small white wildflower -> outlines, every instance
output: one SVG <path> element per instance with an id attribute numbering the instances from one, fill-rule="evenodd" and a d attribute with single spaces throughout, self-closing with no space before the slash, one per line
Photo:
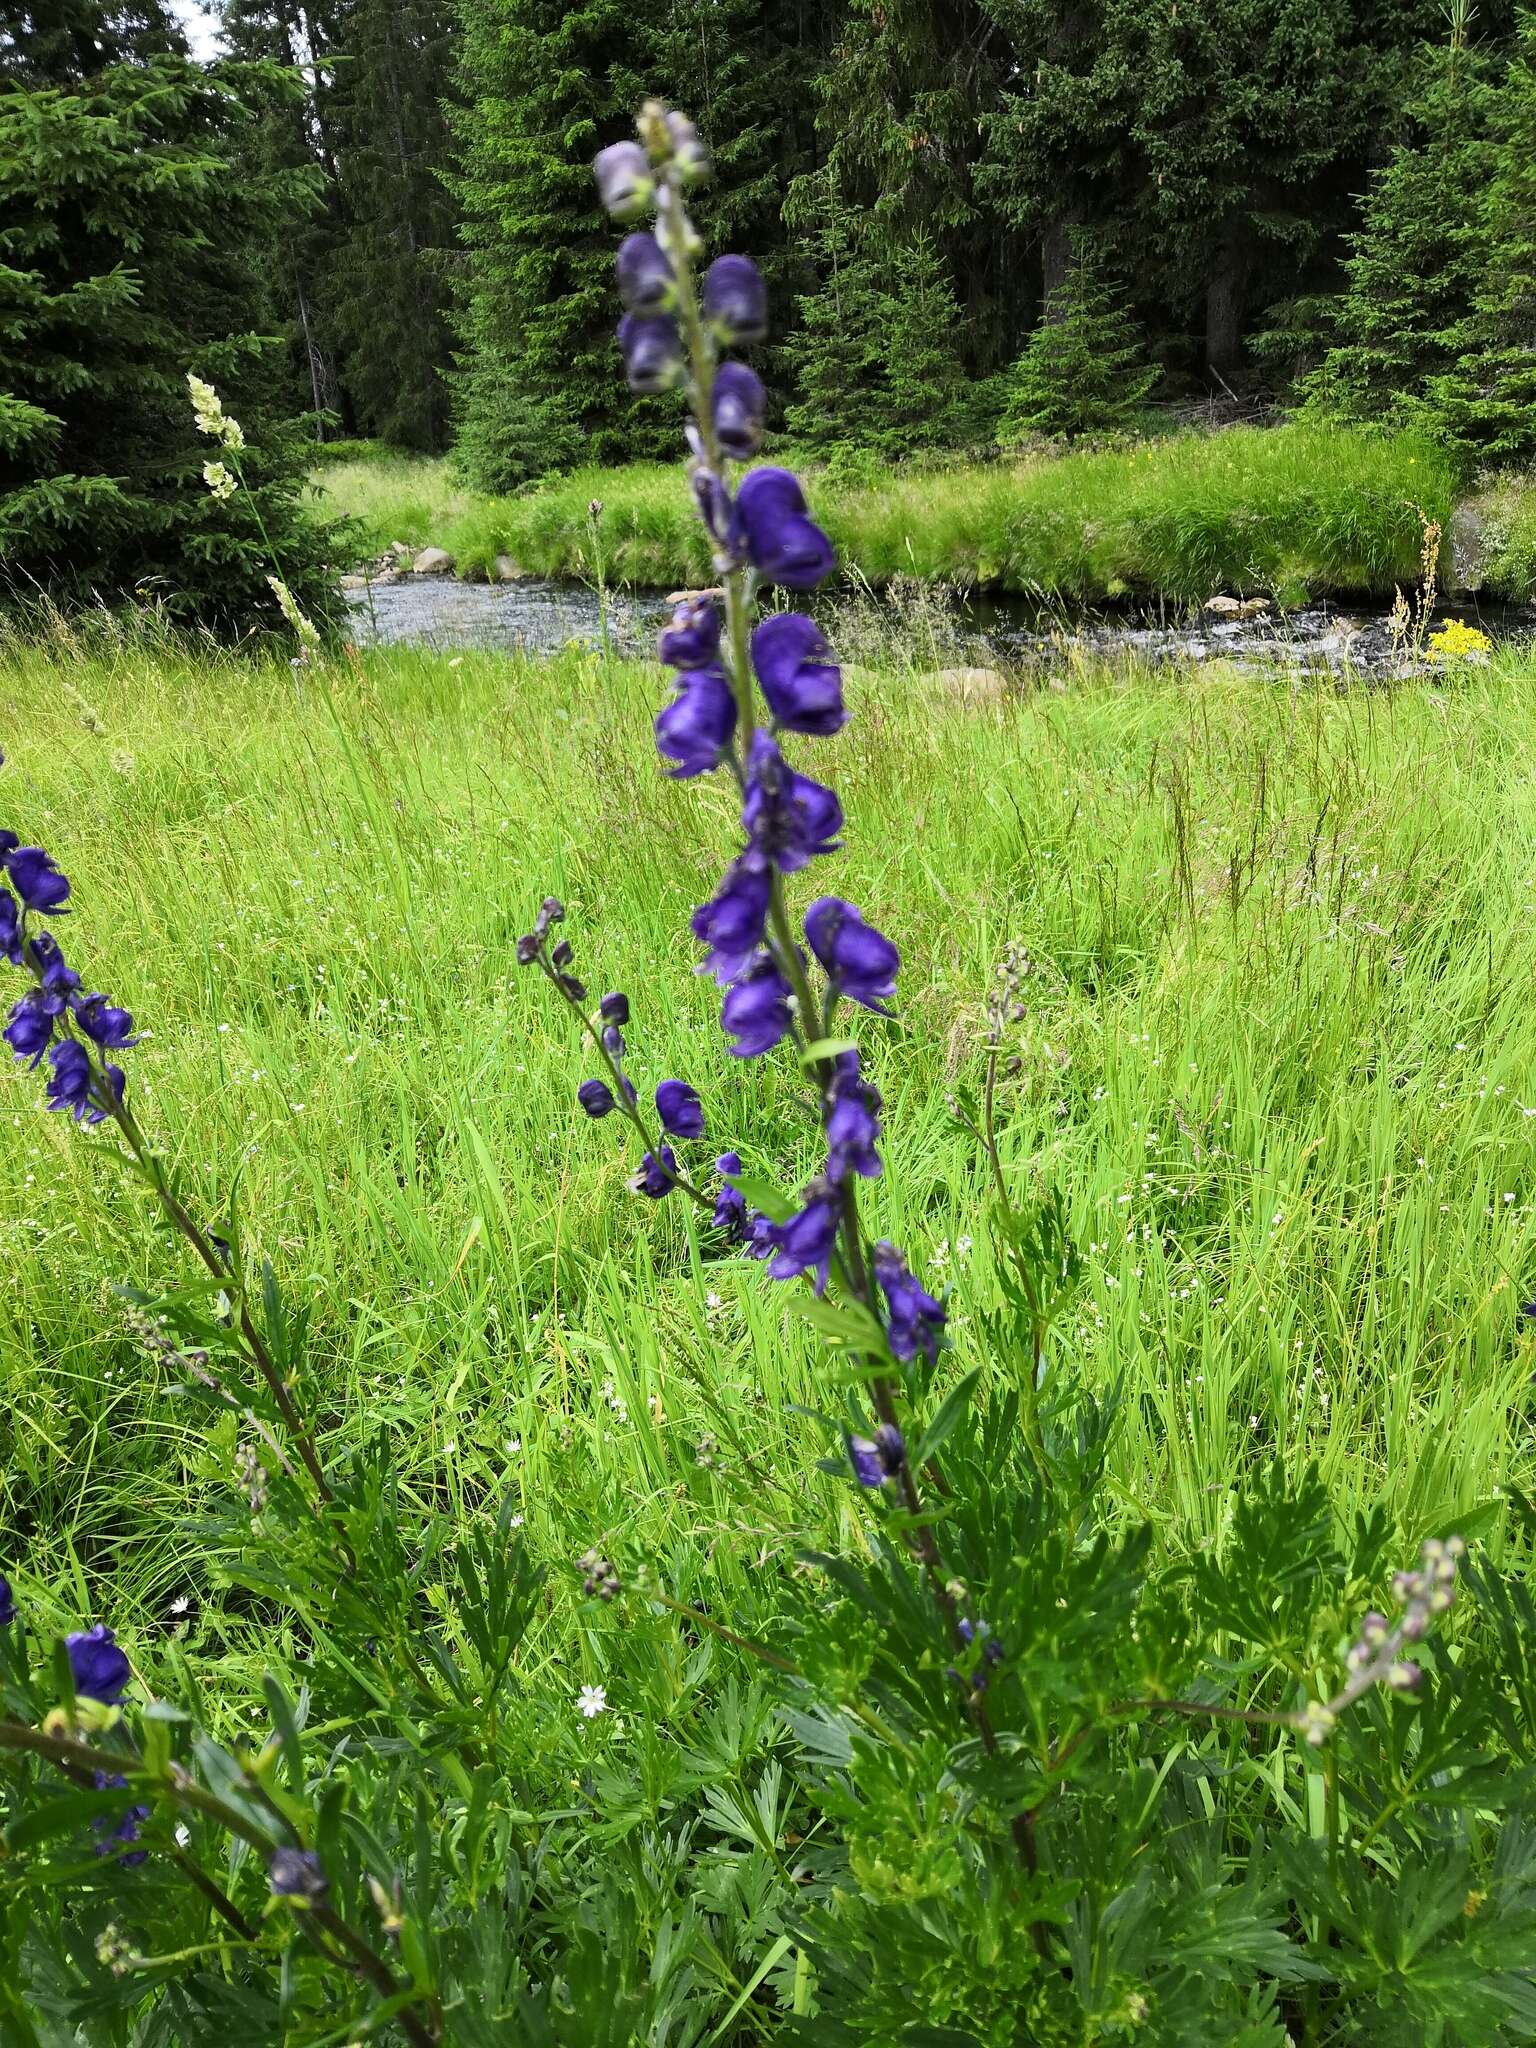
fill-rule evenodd
<path id="1" fill-rule="evenodd" d="M 600 1686 L 583 1686 L 579 1693 L 577 1703 L 579 1714 L 591 1721 L 607 1709 L 606 1690 Z"/>
<path id="2" fill-rule="evenodd" d="M 211 460 L 203 464 L 203 477 L 212 497 L 218 502 L 224 502 L 233 496 L 237 488 L 237 480 L 222 462 Z"/>

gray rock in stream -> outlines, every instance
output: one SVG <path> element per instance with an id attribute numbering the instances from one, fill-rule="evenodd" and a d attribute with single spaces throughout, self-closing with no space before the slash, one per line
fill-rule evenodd
<path id="1" fill-rule="evenodd" d="M 414 574 L 435 576 L 451 574 L 454 568 L 454 556 L 444 549 L 430 547 L 422 550 L 415 556 L 411 566 Z"/>

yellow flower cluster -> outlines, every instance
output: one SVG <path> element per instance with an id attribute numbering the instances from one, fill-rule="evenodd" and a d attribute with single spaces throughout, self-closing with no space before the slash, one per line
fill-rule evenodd
<path id="1" fill-rule="evenodd" d="M 1447 664 L 1459 661 L 1483 662 L 1492 650 L 1493 642 L 1482 630 L 1453 618 L 1446 621 L 1430 639 L 1426 651 L 1429 659 Z"/>

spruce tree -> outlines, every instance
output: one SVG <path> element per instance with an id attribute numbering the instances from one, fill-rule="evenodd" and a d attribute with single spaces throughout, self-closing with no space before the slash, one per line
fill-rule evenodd
<path id="1" fill-rule="evenodd" d="M 1069 440 L 1121 432 L 1131 426 L 1161 374 L 1146 362 L 1141 341 L 1125 307 L 1121 291 L 1091 239 L 1080 230 L 1072 236 L 1071 263 L 1064 283 L 1048 297 L 1044 316 L 1005 382 L 1005 404 L 997 435 L 1001 445 L 1015 445 L 1034 437 Z"/>
<path id="2" fill-rule="evenodd" d="M 1494 100 L 1490 54 L 1453 42 L 1423 54 L 1417 86 L 1407 108 L 1409 130 L 1371 182 L 1345 267 L 1346 287 L 1334 304 L 1331 346 L 1305 386 L 1306 405 L 1314 412 L 1350 420 L 1436 427 L 1433 391 L 1438 380 L 1455 371 L 1473 343 L 1470 314 L 1491 262 L 1483 205 L 1496 168 L 1492 132 Z"/>
<path id="3" fill-rule="evenodd" d="M 459 321 L 459 454 L 476 484 L 502 490 L 552 469 L 661 453 L 674 443 L 676 408 L 661 400 L 638 403 L 625 392 L 614 342 L 613 240 L 595 197 L 590 161 L 600 147 L 632 134 L 635 109 L 646 96 L 660 96 L 693 115 L 715 158 L 715 177 L 699 195 L 697 213 L 713 248 L 750 247 L 782 304 L 791 264 L 784 256 L 778 217 L 786 182 L 798 166 L 805 125 L 794 80 L 799 47 L 770 0 L 677 0 L 665 9 L 637 8 L 617 0 L 460 0 L 457 190 L 468 256 Z"/>
<path id="4" fill-rule="evenodd" d="M 322 621 L 334 607 L 334 581 L 319 563 L 327 538 L 302 509 L 302 447 L 272 405 L 264 339 L 249 328 L 252 243 L 285 234 L 306 194 L 290 180 L 252 181 L 235 167 L 232 138 L 280 81 L 272 72 L 230 69 L 216 79 L 178 54 L 104 43 L 116 61 L 61 88 L 21 89 L 0 78 L 0 588 L 11 597 L 90 601 L 149 595 L 177 617 L 239 636 L 280 622 L 267 575 L 283 577 L 304 607 Z M 198 437 L 187 391 L 188 371 L 216 384 L 245 430 L 244 486 L 221 500 L 204 485 L 203 466 L 222 451 Z"/>
<path id="5" fill-rule="evenodd" d="M 1478 163 L 1491 156 L 1492 169 L 1478 217 L 1481 263 L 1474 275 L 1470 313 L 1454 330 L 1459 359 L 1450 367 L 1425 374 L 1426 412 L 1438 435 L 1473 459 L 1528 462 L 1536 452 L 1536 15 L 1522 21 L 1518 54 L 1490 100 L 1491 146 L 1474 152 Z"/>

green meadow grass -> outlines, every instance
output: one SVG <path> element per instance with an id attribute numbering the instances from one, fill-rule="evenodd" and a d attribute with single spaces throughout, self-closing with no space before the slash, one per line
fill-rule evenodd
<path id="1" fill-rule="evenodd" d="M 1180 435 L 1111 451 L 1035 457 L 983 466 L 906 467 L 873 484 L 808 473 L 815 511 L 836 541 L 843 564 L 876 586 L 904 576 L 1081 601 L 1135 594 L 1191 603 L 1219 591 L 1278 593 L 1286 602 L 1325 592 L 1385 593 L 1418 580 L 1424 521 L 1448 518 L 1455 488 L 1446 458 L 1426 442 L 1303 425 Z M 454 553 L 460 574 L 483 577 L 503 552 L 530 574 L 592 578 L 599 566 L 611 581 L 661 587 L 708 581 L 711 571 L 703 535 L 669 464 L 584 471 L 507 498 L 478 497 L 453 489 L 445 464 L 403 459 L 328 463 L 316 475 L 329 509 L 355 515 L 373 552 L 395 539 L 442 545 Z M 587 507 L 594 497 L 605 506 L 596 543 Z"/>
<path id="2" fill-rule="evenodd" d="M 0 647 L 0 821 L 52 849 L 75 881 L 69 952 L 153 1034 L 128 1059 L 141 1120 L 179 1158 L 209 1216 L 237 1182 L 243 1228 L 315 1313 L 312 1348 L 329 1445 L 388 1429 L 410 1497 L 473 1519 L 512 1486 L 535 1551 L 558 1567 L 591 1544 L 664 1559 L 680 1592 L 749 1622 L 787 1517 L 755 1510 L 731 1476 L 752 1471 L 826 1541 L 858 1542 L 845 1484 L 816 1471 L 820 1360 L 785 1291 L 738 1257 L 705 1259 L 682 1208 L 628 1197 L 618 1135 L 573 1113 L 585 1059 L 512 949 L 544 892 L 563 896 L 583 977 L 631 993 L 636 1071 L 699 1084 L 716 1144 L 809 1174 L 815 1137 L 782 1067 L 726 1059 L 686 925 L 731 847 L 728 791 L 661 778 L 648 739 L 661 672 L 574 655 L 546 663 L 381 650 L 309 678 L 200 651 L 64 638 Z M 988 976 L 1009 938 L 1029 948 L 1029 1012 L 1001 1122 L 1008 1173 L 1063 1187 L 1088 1271 L 1059 1359 L 1122 1399 L 1111 1461 L 1113 1499 L 1167 1542 L 1222 1543 L 1237 1477 L 1278 1450 L 1294 1471 L 1317 1459 L 1341 1514 L 1381 1502 L 1408 1546 L 1458 1518 L 1499 1548 L 1507 1490 L 1531 1484 L 1532 1345 L 1517 1312 L 1536 1280 L 1536 818 L 1531 667 L 1504 663 L 1431 685 L 1334 693 L 1285 676 L 1071 671 L 1000 706 L 957 706 L 898 668 L 858 678 L 848 732 L 806 750 L 847 799 L 847 851 L 814 878 L 848 895 L 903 945 L 900 1020 L 860 1029 L 887 1101 L 887 1178 L 871 1191 L 872 1221 L 952 1289 L 953 1372 L 984 1364 L 978 1317 L 999 1298 L 976 1160 L 944 1104 L 974 1074 Z M 0 1326 L 7 1448 L 0 1486 L 0 1557 L 42 1626 L 107 1616 L 152 1666 L 175 1597 L 198 1598 L 187 1647 L 235 1720 L 273 1646 L 205 1583 L 194 1524 L 234 1450 L 126 1338 L 108 1283 L 185 1278 L 185 1260 L 95 1138 L 42 1111 L 36 1075 L 5 1074 L 0 1149 L 7 1257 Z M 537 1655 L 632 1707 L 683 1676 L 626 1666 L 627 1634 L 572 1604 L 559 1571 Z M 724 1475 L 697 1461 L 702 1437 L 716 1439 Z"/>

